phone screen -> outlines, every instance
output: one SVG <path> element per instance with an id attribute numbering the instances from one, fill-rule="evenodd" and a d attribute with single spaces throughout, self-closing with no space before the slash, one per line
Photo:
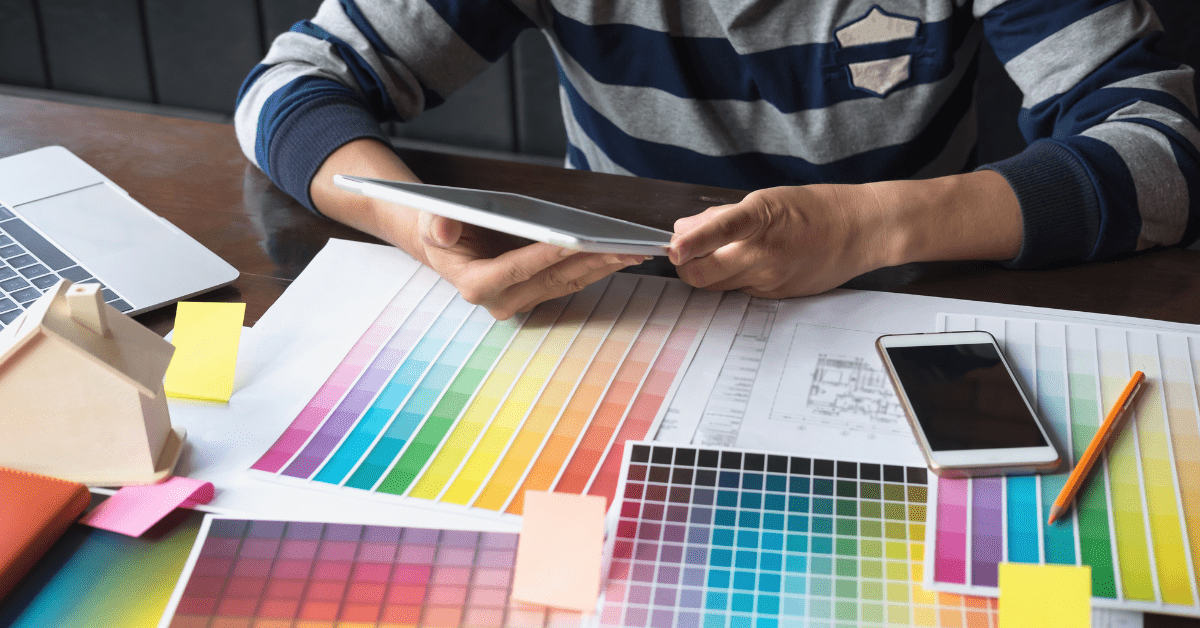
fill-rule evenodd
<path id="1" fill-rule="evenodd" d="M 913 346 L 885 348 L 891 363 L 931 449 L 939 451 L 1036 447 L 1048 445 L 996 349 L 991 343 Z"/>

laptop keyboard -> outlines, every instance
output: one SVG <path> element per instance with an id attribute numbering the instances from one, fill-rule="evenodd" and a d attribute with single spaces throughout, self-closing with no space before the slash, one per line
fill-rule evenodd
<path id="1" fill-rule="evenodd" d="M 62 278 L 76 283 L 102 283 L 66 253 L 42 236 L 27 223 L 4 206 L 0 204 L 0 329 L 9 324 L 50 287 L 54 285 Z M 129 312 L 134 308 L 109 288 L 101 284 L 103 297 L 108 304 L 122 312 Z"/>

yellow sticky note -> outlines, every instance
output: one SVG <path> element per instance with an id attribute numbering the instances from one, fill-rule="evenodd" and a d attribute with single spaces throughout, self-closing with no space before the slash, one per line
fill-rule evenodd
<path id="1" fill-rule="evenodd" d="M 231 396 L 241 329 L 245 312 L 245 303 L 180 302 L 178 306 L 172 341 L 176 348 L 165 375 L 164 385 L 167 396 L 227 402 Z"/>
<path id="2" fill-rule="evenodd" d="M 1000 563 L 998 582 L 1000 593 L 998 604 L 999 618 L 999 628 L 1090 628 L 1091 608 L 1091 566 L 1021 564 L 1017 563 Z"/>
<path id="3" fill-rule="evenodd" d="M 605 501 L 604 497 L 527 490 L 524 504 L 522 528 L 518 544 L 511 597 L 518 601 L 580 611 L 594 610 L 599 594 L 603 545 Z"/>

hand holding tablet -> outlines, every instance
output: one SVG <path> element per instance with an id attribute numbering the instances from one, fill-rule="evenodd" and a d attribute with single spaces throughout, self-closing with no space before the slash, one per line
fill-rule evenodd
<path id="1" fill-rule="evenodd" d="M 486 228 L 529 239 L 585 252 L 652 255 L 665 255 L 673 233 L 518 194 L 335 175 L 332 180 L 340 188 Z"/>

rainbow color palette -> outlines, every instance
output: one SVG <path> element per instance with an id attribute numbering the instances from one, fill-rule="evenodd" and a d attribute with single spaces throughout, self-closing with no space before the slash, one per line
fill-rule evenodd
<path id="1" fill-rule="evenodd" d="M 294 625 L 309 628 L 359 627 L 496 628 L 541 628 L 545 626 L 579 626 L 586 615 L 509 602 L 517 542 L 517 534 L 356 525 L 210 518 L 202 526 L 198 540 L 160 626 L 175 628 L 197 628 L 214 626 L 272 628 Z"/>
<path id="2" fill-rule="evenodd" d="M 521 514 L 523 492 L 531 489 L 603 495 L 611 502 L 619 477 L 622 442 L 653 436 L 673 389 L 695 351 L 721 299 L 721 294 L 693 289 L 678 280 L 622 274 L 602 280 L 573 295 L 543 303 L 524 316 L 496 322 L 485 309 L 469 304 L 429 268 L 414 267 L 408 280 L 252 469 L 278 480 L 387 499 L 401 498 L 488 513 Z"/>
<path id="3" fill-rule="evenodd" d="M 1080 457 L 1132 373 L 1141 369 L 1148 378 L 1121 430 L 1065 518 L 1047 526 L 1048 512 L 1069 474 L 953 480 L 939 479 L 934 488 L 936 506 L 930 531 L 928 585 L 943 590 L 996 596 L 998 562 L 1091 565 L 1093 606 L 1200 616 L 1197 560 L 1200 549 L 1200 418 L 1200 337 L 1084 324 L 955 315 L 940 316 L 939 327 L 948 331 L 984 329 L 994 335 L 1035 403 L 1039 414 L 1071 464 Z"/>
<path id="4" fill-rule="evenodd" d="M 996 600 L 929 591 L 921 586 L 928 475 L 926 469 L 864 462 L 807 458 L 741 450 L 699 448 L 627 442 L 617 521 L 608 543 L 610 566 L 599 623 L 604 626 L 773 628 L 808 626 L 995 626 Z"/>

